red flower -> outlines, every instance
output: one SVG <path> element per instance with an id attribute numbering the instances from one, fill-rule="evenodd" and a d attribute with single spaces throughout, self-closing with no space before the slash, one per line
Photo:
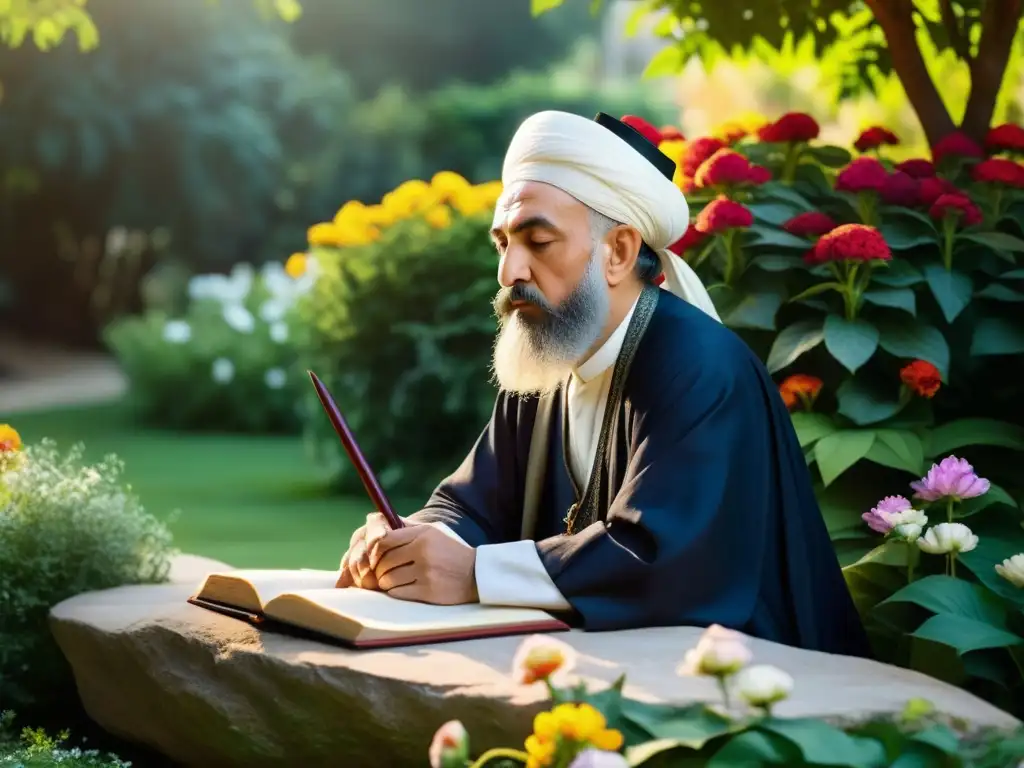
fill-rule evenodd
<path id="1" fill-rule="evenodd" d="M 853 160 L 838 174 L 835 185 L 836 190 L 851 192 L 874 191 L 880 191 L 885 184 L 888 174 L 884 166 L 876 159 L 872 157 L 860 157 Z"/>
<path id="2" fill-rule="evenodd" d="M 779 386 L 779 391 L 784 403 L 788 409 L 792 409 L 802 401 L 809 404 L 816 399 L 823 385 L 822 379 L 804 374 L 795 374 L 786 378 Z"/>
<path id="3" fill-rule="evenodd" d="M 813 117 L 805 113 L 790 112 L 785 114 L 773 123 L 761 127 L 758 131 L 759 139 L 764 142 L 775 143 L 798 142 L 806 142 L 818 137 L 821 128 Z"/>
<path id="4" fill-rule="evenodd" d="M 891 251 L 883 236 L 876 228 L 861 224 L 845 224 L 837 227 L 819 239 L 811 252 L 805 259 L 812 264 L 820 264 L 833 261 L 866 261 L 878 260 L 887 261 L 891 260 Z"/>
<path id="5" fill-rule="evenodd" d="M 1003 158 L 990 158 L 979 163 L 973 167 L 972 174 L 975 181 L 986 183 L 996 183 L 1019 188 L 1024 188 L 1024 166 L 1011 160 Z"/>
<path id="6" fill-rule="evenodd" d="M 960 194 L 956 186 L 951 182 L 943 177 L 935 177 L 925 178 L 920 180 L 919 193 L 919 200 L 920 204 L 926 207 L 933 205 L 938 198 L 945 194 Z"/>
<path id="7" fill-rule="evenodd" d="M 695 227 L 698 231 L 707 234 L 718 234 L 732 229 L 749 227 L 753 225 L 753 214 L 748 208 L 741 204 L 723 197 L 719 197 L 704 207 L 698 215 Z"/>
<path id="8" fill-rule="evenodd" d="M 985 140 L 985 147 L 990 152 L 1009 151 L 1024 152 L 1024 127 L 1009 123 L 990 128 Z"/>
<path id="9" fill-rule="evenodd" d="M 900 370 L 900 378 L 912 391 L 923 397 L 932 398 L 941 386 L 941 376 L 938 370 L 932 363 L 917 359 Z"/>
<path id="10" fill-rule="evenodd" d="M 818 237 L 834 229 L 838 224 L 825 213 L 814 211 L 799 214 L 786 221 L 782 226 L 785 231 L 793 235 L 801 237 Z"/>
<path id="11" fill-rule="evenodd" d="M 769 169 L 763 166 L 757 165 L 751 165 L 748 174 L 748 182 L 755 186 L 759 186 L 768 182 L 772 179 L 771 173 Z"/>
<path id="12" fill-rule="evenodd" d="M 914 158 L 898 163 L 895 167 L 896 170 L 905 173 L 911 177 L 917 179 L 921 179 L 935 176 L 935 168 L 931 161 L 924 159 Z"/>
<path id="13" fill-rule="evenodd" d="M 939 220 L 945 219 L 947 215 L 959 217 L 963 226 L 968 226 L 980 223 L 982 219 L 981 212 L 969 198 L 961 193 L 948 193 L 940 196 L 930 207 L 929 214 L 932 218 Z"/>
<path id="14" fill-rule="evenodd" d="M 905 172 L 897 170 L 888 175 L 880 192 L 882 200 L 891 205 L 907 207 L 913 207 L 919 202 L 921 182 Z"/>
<path id="15" fill-rule="evenodd" d="M 660 141 L 686 140 L 684 134 L 677 128 L 673 126 L 663 126 L 660 130 Z"/>
<path id="16" fill-rule="evenodd" d="M 959 131 L 954 131 L 938 141 L 932 149 L 934 161 L 939 162 L 946 157 L 953 156 L 973 157 L 980 158 L 985 156 L 981 147 L 973 140 L 965 134 Z"/>
<path id="17" fill-rule="evenodd" d="M 876 126 L 867 129 L 861 133 L 854 143 L 855 148 L 860 152 L 864 152 L 878 148 L 883 145 L 895 145 L 899 144 L 899 139 L 894 133 L 883 127 Z"/>
<path id="18" fill-rule="evenodd" d="M 695 226 L 691 223 L 682 237 L 667 248 L 676 255 L 683 256 L 684 252 L 700 245 L 706 238 L 705 234 L 697 230 Z"/>
<path id="19" fill-rule="evenodd" d="M 636 130 L 648 140 L 656 146 L 661 140 L 661 131 L 642 118 L 632 115 L 624 115 L 621 119 L 622 122 Z"/>
<path id="20" fill-rule="evenodd" d="M 693 178 L 701 165 L 719 150 L 725 147 L 724 142 L 717 138 L 711 137 L 701 137 L 688 143 L 680 165 L 680 171 L 684 177 Z"/>
<path id="21" fill-rule="evenodd" d="M 749 179 L 750 165 L 746 157 L 739 153 L 726 147 L 717 151 L 700 165 L 694 177 L 694 181 L 697 188 L 723 186 L 743 183 Z"/>

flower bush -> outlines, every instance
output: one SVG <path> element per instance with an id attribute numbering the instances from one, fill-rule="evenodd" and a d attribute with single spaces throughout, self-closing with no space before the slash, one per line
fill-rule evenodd
<path id="1" fill-rule="evenodd" d="M 151 308 L 141 315 L 121 318 L 106 329 L 105 339 L 130 381 L 130 401 L 144 423 L 168 428 L 271 432 L 299 432 L 302 420 L 296 405 L 308 381 L 296 364 L 292 310 L 297 299 L 310 289 L 316 278 L 315 270 L 307 268 L 304 254 L 296 254 L 284 264 L 270 261 L 258 272 L 246 264 L 237 265 L 229 275 L 212 274 L 196 275 L 189 281 L 187 309 L 178 317 L 161 308 Z"/>
<path id="2" fill-rule="evenodd" d="M 48 628 L 48 612 L 59 601 L 83 592 L 137 583 L 159 583 L 166 579 L 173 553 L 171 534 L 165 524 L 151 516 L 119 481 L 122 466 L 113 455 L 94 465 L 83 463 L 81 445 L 61 453 L 51 440 L 23 447 L 12 427 L 0 426 L 0 617 L 0 700 L 7 706 L 24 708 L 66 695 L 73 690 L 70 671 Z"/>
<path id="3" fill-rule="evenodd" d="M 438 729 L 427 752 L 431 768 L 476 768 L 517 765 L 533 768 L 626 768 L 630 766 L 713 766 L 723 768 L 758 765 L 826 765 L 853 768 L 896 765 L 1010 768 L 1024 755 L 1024 727 L 1012 732 L 976 728 L 941 717 L 927 700 L 910 700 L 900 716 L 839 725 L 812 718 L 775 717 L 772 707 L 787 698 L 799 683 L 787 672 L 771 665 L 751 664 L 753 655 L 743 635 L 713 624 L 694 648 L 687 652 L 678 674 L 714 676 L 722 693 L 721 704 L 650 704 L 623 696 L 624 676 L 607 689 L 592 693 L 583 683 L 567 684 L 576 660 L 573 648 L 553 637 L 534 636 L 523 641 L 513 666 L 513 677 L 522 684 L 543 684 L 548 692 L 551 708 L 536 715 L 532 733 L 523 736 L 522 748 L 495 748 L 471 759 L 471 736 L 459 721 L 449 721 Z"/>
<path id="4" fill-rule="evenodd" d="M 10 711 L 0 712 L 0 766 L 9 766 L 13 768 L 52 768 L 57 765 L 63 768 L 129 768 L 132 764 L 98 750 L 65 746 L 71 734 L 65 730 L 55 736 L 49 736 L 40 728 L 24 728 L 16 737 L 13 731 L 14 713 Z"/>

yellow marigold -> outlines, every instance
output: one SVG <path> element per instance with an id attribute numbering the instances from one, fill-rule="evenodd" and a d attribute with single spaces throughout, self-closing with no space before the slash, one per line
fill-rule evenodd
<path id="1" fill-rule="evenodd" d="M 441 171 L 433 176 L 430 183 L 433 190 L 444 199 L 450 200 L 457 194 L 472 187 L 467 180 L 459 174 L 451 171 Z"/>
<path id="2" fill-rule="evenodd" d="M 304 253 L 293 253 L 287 260 L 284 267 L 287 274 L 294 279 L 298 279 L 306 273 L 308 265 L 308 256 Z"/>
<path id="3" fill-rule="evenodd" d="M 556 749 L 556 745 L 555 741 L 548 739 L 543 739 L 535 735 L 530 735 L 525 742 L 525 748 L 528 758 L 526 764 L 527 768 L 544 768 L 552 764 L 555 756 Z"/>
<path id="4" fill-rule="evenodd" d="M 451 204 L 462 216 L 471 216 L 479 214 L 489 210 L 494 206 L 487 195 L 481 193 L 478 188 L 471 187 L 454 194 L 451 199 Z"/>
<path id="5" fill-rule="evenodd" d="M 0 424 L 0 453 L 21 451 L 23 444 L 20 435 L 13 427 L 8 424 Z"/>
<path id="6" fill-rule="evenodd" d="M 355 246 L 366 245 L 375 241 L 379 238 L 380 234 L 379 228 L 365 223 L 347 223 L 343 225 L 339 225 L 340 235 L 340 245 L 345 246 Z"/>
<path id="7" fill-rule="evenodd" d="M 338 247 L 343 245 L 341 229 L 333 222 L 325 222 L 316 224 L 309 228 L 307 234 L 308 243 L 312 247 L 318 246 L 331 247 Z"/>
<path id="8" fill-rule="evenodd" d="M 675 162 L 677 166 L 681 164 L 684 153 L 685 153 L 687 144 L 685 140 L 677 139 L 673 139 L 660 142 L 658 146 L 659 150 Z"/>
<path id="9" fill-rule="evenodd" d="M 438 205 L 433 207 L 424 214 L 425 220 L 433 227 L 437 229 L 443 229 L 451 225 L 452 219 L 451 209 L 444 205 Z"/>
<path id="10" fill-rule="evenodd" d="M 502 194 L 503 189 L 503 185 L 500 180 L 496 180 L 476 185 L 474 188 L 480 196 L 482 201 L 485 201 L 488 208 L 493 208 Z"/>
<path id="11" fill-rule="evenodd" d="M 363 225 L 367 223 L 366 206 L 361 202 L 357 200 L 353 200 L 345 203 L 337 212 L 334 218 L 334 223 L 342 227 L 350 225 Z"/>
<path id="12" fill-rule="evenodd" d="M 572 752 L 592 746 L 605 751 L 618 751 L 623 746 L 623 736 L 619 731 L 607 728 L 603 714 L 590 704 L 569 702 L 557 705 L 550 711 L 540 713 L 535 717 L 533 733 L 526 740 L 525 747 L 532 764 L 541 767 L 550 765 L 555 754 L 564 751 L 561 747 L 567 744 Z"/>
<path id="13" fill-rule="evenodd" d="M 377 205 L 367 206 L 364 210 L 364 214 L 366 223 L 372 226 L 385 227 L 389 226 L 395 222 L 396 218 L 391 210 L 390 212 L 382 203 Z"/>

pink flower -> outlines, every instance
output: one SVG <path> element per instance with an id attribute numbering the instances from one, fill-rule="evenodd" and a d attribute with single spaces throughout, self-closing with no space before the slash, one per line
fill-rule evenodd
<path id="1" fill-rule="evenodd" d="M 850 162 L 838 175 L 835 184 L 837 190 L 850 192 L 873 191 L 880 191 L 885 185 L 888 173 L 883 165 L 876 159 L 872 157 L 858 157 Z"/>
<path id="2" fill-rule="evenodd" d="M 913 178 L 918 179 L 926 178 L 935 176 L 935 169 L 933 163 L 927 159 L 915 158 L 903 161 L 895 166 L 895 170 L 905 173 Z"/>
<path id="3" fill-rule="evenodd" d="M 464 766 L 468 760 L 469 754 L 468 734 L 462 723 L 457 720 L 452 720 L 441 726 L 436 732 L 432 740 L 428 752 L 430 768 L 452 768 Z"/>
<path id="4" fill-rule="evenodd" d="M 752 652 L 746 644 L 744 635 L 716 624 L 707 628 L 694 648 L 686 652 L 683 663 L 677 671 L 681 675 L 696 675 L 725 676 L 733 674 L 746 665 L 752 658 Z"/>
<path id="5" fill-rule="evenodd" d="M 888 204 L 905 207 L 914 207 L 920 199 L 920 182 L 906 172 L 897 170 L 888 176 L 880 191 L 881 198 Z"/>
<path id="6" fill-rule="evenodd" d="M 932 148 L 933 157 L 935 162 L 939 162 L 946 157 L 953 156 L 972 158 L 984 158 L 984 151 L 976 142 L 961 131 L 954 131 L 938 141 Z"/>
<path id="7" fill-rule="evenodd" d="M 873 531 L 886 535 L 892 534 L 902 538 L 913 540 L 919 537 L 922 530 L 927 523 L 927 517 L 923 512 L 914 509 L 910 501 L 901 496 L 890 496 L 884 498 L 870 511 L 863 514 L 862 518 Z"/>
<path id="8" fill-rule="evenodd" d="M 971 464 L 954 456 L 949 456 L 937 464 L 933 464 L 926 476 L 919 481 L 911 482 L 911 487 L 915 492 L 915 498 L 931 502 L 949 498 L 958 501 L 962 499 L 978 497 L 988 492 L 990 488 L 990 481 L 979 477 L 975 472 Z"/>

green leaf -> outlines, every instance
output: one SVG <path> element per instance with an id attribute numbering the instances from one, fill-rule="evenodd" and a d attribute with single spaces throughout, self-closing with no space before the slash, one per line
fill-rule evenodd
<path id="1" fill-rule="evenodd" d="M 909 287 L 919 284 L 924 281 L 924 277 L 915 267 L 905 260 L 899 259 L 886 263 L 885 267 L 874 270 L 871 276 L 871 281 L 894 287 Z"/>
<path id="2" fill-rule="evenodd" d="M 1024 279 L 1024 269 L 1014 269 L 1016 270 L 1011 270 L 1002 274 L 1001 277 L 1011 279 Z"/>
<path id="3" fill-rule="evenodd" d="M 782 303 L 782 295 L 775 291 L 759 291 L 744 293 L 732 292 L 731 299 L 726 299 L 721 313 L 723 322 L 729 327 L 738 328 L 750 328 L 764 330 L 775 330 L 775 317 Z"/>
<path id="4" fill-rule="evenodd" d="M 801 762 L 798 748 L 788 740 L 778 735 L 758 730 L 750 730 L 732 737 L 706 764 L 707 768 L 732 768 L 745 765 L 759 766 L 768 764 L 779 765 L 795 765 Z"/>
<path id="5" fill-rule="evenodd" d="M 864 300 L 877 306 L 900 309 L 916 316 L 916 298 L 914 292 L 907 288 L 877 288 L 866 291 L 863 295 Z"/>
<path id="6" fill-rule="evenodd" d="M 1001 447 L 1024 451 L 1024 427 L 1014 424 L 993 419 L 979 418 L 965 418 L 946 423 L 932 430 L 927 441 L 927 456 L 936 457 L 966 446 L 981 445 Z"/>
<path id="7" fill-rule="evenodd" d="M 954 271 L 947 271 L 941 264 L 931 263 L 924 266 L 924 276 L 947 322 L 952 323 L 956 318 L 969 304 L 973 290 L 973 284 L 970 276 Z"/>
<path id="8" fill-rule="evenodd" d="M 976 548 L 958 557 L 958 569 L 964 565 L 986 588 L 1024 609 L 1024 589 L 1016 587 L 1001 577 L 995 570 L 995 565 L 1020 553 L 1024 553 L 1024 530 L 1021 526 L 1019 510 L 994 505 L 987 513 L 971 520 L 970 528 L 979 538 Z"/>
<path id="9" fill-rule="evenodd" d="M 787 300 L 790 303 L 800 302 L 806 299 L 826 292 L 832 290 L 840 291 L 844 289 L 843 285 L 834 281 L 815 284 Z"/>
<path id="10" fill-rule="evenodd" d="M 684 66 L 687 58 L 684 49 L 680 46 L 673 43 L 662 49 L 650 59 L 640 77 L 649 78 L 676 75 Z M 532 2 L 555 2 L 556 0 L 532 0 Z M 564 0 L 557 0 L 559 5 Z"/>
<path id="11" fill-rule="evenodd" d="M 785 184 L 777 181 L 771 181 L 757 188 L 758 193 L 763 196 L 768 197 L 774 200 L 788 204 L 801 212 L 812 211 L 815 207 L 809 200 L 798 192 Z M 805 245 L 809 242 L 804 240 Z"/>
<path id="12" fill-rule="evenodd" d="M 779 719 L 771 718 L 760 722 L 759 728 L 779 735 L 789 740 L 799 749 L 806 763 L 823 766 L 855 766 L 867 768 L 882 767 L 889 765 L 883 744 L 873 739 L 853 736 L 821 720 L 809 719 Z"/>
<path id="13" fill-rule="evenodd" d="M 1024 352 L 1024 324 L 1011 322 L 1002 318 L 987 317 L 979 319 L 975 327 L 971 348 L 971 355 L 979 356 L 992 355 L 1015 355 Z"/>
<path id="14" fill-rule="evenodd" d="M 877 423 L 893 416 L 903 408 L 897 399 L 890 397 L 886 397 L 868 385 L 856 378 L 849 378 L 837 389 L 838 412 L 860 426 Z"/>
<path id="15" fill-rule="evenodd" d="M 826 347 L 834 358 L 853 374 L 874 355 L 879 343 L 879 330 L 865 319 L 848 320 L 836 315 L 831 315 L 826 318 L 824 326 L 824 339 Z"/>
<path id="16" fill-rule="evenodd" d="M 884 429 L 876 431 L 876 441 L 865 458 L 881 465 L 903 470 L 918 476 L 922 474 L 924 461 L 924 453 L 921 440 L 915 433 L 905 430 Z"/>
<path id="17" fill-rule="evenodd" d="M 757 220 L 779 227 L 794 216 L 802 211 L 790 205 L 779 202 L 764 202 L 760 203 L 751 204 L 747 206 Z"/>
<path id="18" fill-rule="evenodd" d="M 928 640 L 953 648 L 961 655 L 968 652 L 990 648 L 1010 647 L 1024 643 L 1024 639 L 1006 630 L 975 619 L 953 614 L 939 614 L 925 621 L 911 636 Z"/>
<path id="19" fill-rule="evenodd" d="M 793 235 L 778 227 L 755 224 L 749 231 L 749 240 L 747 244 L 752 247 L 770 246 L 774 248 L 783 248 L 806 252 L 813 246 L 811 242 L 803 238 Z M 796 258 L 798 265 L 803 265 L 802 259 Z"/>
<path id="20" fill-rule="evenodd" d="M 564 0 L 531 0 L 531 16 L 538 16 L 546 12 L 557 8 L 563 4 Z"/>
<path id="21" fill-rule="evenodd" d="M 840 430 L 822 438 L 814 445 L 814 454 L 825 486 L 829 485 L 858 461 L 865 457 L 875 442 L 875 433 L 871 430 Z"/>
<path id="22" fill-rule="evenodd" d="M 822 342 L 824 338 L 823 321 L 819 319 L 799 321 L 783 329 L 776 337 L 768 356 L 767 365 L 768 371 L 773 374 L 789 366 L 802 355 L 815 347 Z"/>
<path id="23" fill-rule="evenodd" d="M 970 619 L 1005 630 L 1006 612 L 985 588 L 962 579 L 944 575 L 930 575 L 909 584 L 879 604 L 881 606 L 896 603 L 912 603 L 928 610 L 935 614 L 952 614 Z"/>
<path id="24" fill-rule="evenodd" d="M 878 227 L 889 246 L 894 251 L 903 251 L 922 246 L 931 245 L 937 248 L 939 243 L 939 234 L 931 222 L 917 217 L 899 214 L 885 217 Z"/>
<path id="25" fill-rule="evenodd" d="M 780 272 L 803 267 L 803 262 L 800 257 L 771 254 L 772 255 L 763 255 L 755 256 L 751 261 L 749 265 L 763 270 L 773 272 Z"/>
<path id="26" fill-rule="evenodd" d="M 623 699 L 623 713 L 626 718 L 649 733 L 655 739 L 667 739 L 692 749 L 699 749 L 711 739 L 730 732 L 739 727 L 730 720 L 714 712 L 702 704 L 693 704 L 681 707 L 658 704 L 647 704 L 627 699 Z"/>
<path id="27" fill-rule="evenodd" d="M 983 232 L 979 233 L 962 233 L 956 238 L 980 244 L 1002 254 L 1011 254 L 1015 252 L 1024 252 L 1024 240 L 1002 232 Z"/>
<path id="28" fill-rule="evenodd" d="M 814 443 L 818 440 L 836 430 L 834 422 L 826 415 L 818 413 L 798 412 L 791 413 L 791 420 L 799 441 L 801 448 L 805 448 Z"/>
<path id="29" fill-rule="evenodd" d="M 805 151 L 805 155 L 809 155 L 822 165 L 829 168 L 840 168 L 848 165 L 852 158 L 851 153 L 846 149 L 842 147 L 829 145 L 809 146 Z"/>
<path id="30" fill-rule="evenodd" d="M 1002 504 L 1014 509 L 1019 508 L 1015 499 L 1001 487 L 991 483 L 989 491 L 981 496 L 963 500 L 956 509 L 954 516 L 958 519 L 970 517 L 996 504 Z"/>
<path id="31" fill-rule="evenodd" d="M 886 319 L 877 323 L 879 331 L 879 344 L 887 352 L 898 358 L 911 360 L 920 359 L 930 362 L 937 367 L 944 381 L 948 381 L 950 354 L 949 347 L 943 335 L 938 329 L 919 320 L 903 320 L 895 321 Z"/>
<path id="32" fill-rule="evenodd" d="M 960 750 L 960 741 L 956 733 L 946 726 L 941 724 L 937 724 L 929 727 L 913 735 L 910 740 L 933 747 L 944 754 L 952 756 L 957 755 Z"/>
<path id="33" fill-rule="evenodd" d="M 976 298 L 983 298 L 997 301 L 1010 302 L 1020 302 L 1024 301 L 1024 293 L 1019 292 L 1012 289 L 999 283 L 992 283 L 974 294 Z"/>

